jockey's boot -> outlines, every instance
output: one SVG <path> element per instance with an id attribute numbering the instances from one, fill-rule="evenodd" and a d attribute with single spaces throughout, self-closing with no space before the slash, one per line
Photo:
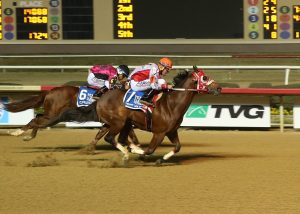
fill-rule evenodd
<path id="1" fill-rule="evenodd" d="M 156 94 L 156 90 L 151 89 L 148 93 L 146 91 L 145 94 L 141 97 L 140 102 L 142 104 L 143 104 L 154 107 L 153 101 L 151 100 L 153 100 L 153 96 Z"/>
<path id="2" fill-rule="evenodd" d="M 99 99 L 107 90 L 108 92 L 108 88 L 105 86 L 103 86 L 103 87 L 97 90 L 95 94 L 93 94 L 93 99 Z"/>

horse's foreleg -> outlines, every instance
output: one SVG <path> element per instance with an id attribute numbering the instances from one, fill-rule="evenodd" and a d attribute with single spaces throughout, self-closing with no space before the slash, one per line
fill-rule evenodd
<path id="1" fill-rule="evenodd" d="M 148 147 L 145 151 L 144 153 L 145 155 L 149 155 L 152 154 L 161 143 L 163 140 L 165 136 L 165 133 L 160 133 L 158 134 L 154 133 L 150 143 Z"/>
<path id="2" fill-rule="evenodd" d="M 42 115 L 40 115 L 38 116 L 29 123 L 30 128 L 32 128 L 32 131 L 30 135 L 29 136 L 25 136 L 23 139 L 24 141 L 28 141 L 34 139 L 36 136 L 40 125 L 45 124 L 49 121 L 50 118 L 46 116 Z"/>
<path id="3" fill-rule="evenodd" d="M 33 119 L 27 124 L 20 129 L 18 129 L 12 132 L 9 132 L 10 135 L 15 136 L 19 136 L 25 133 L 27 130 L 32 129 L 33 129 L 31 134 L 31 138 L 30 139 L 34 138 L 36 136 L 37 130 L 37 129 L 39 129 L 34 126 L 35 122 L 37 119 L 38 118 L 35 118 Z M 30 138 L 28 137 L 27 137 L 28 139 Z M 26 138 L 25 136 L 24 138 Z"/>
<path id="4" fill-rule="evenodd" d="M 171 157 L 176 153 L 180 151 L 181 145 L 179 139 L 177 130 L 172 132 L 171 132 L 167 134 L 167 136 L 173 145 L 174 144 L 175 144 L 175 148 L 171 151 L 163 156 L 163 160 L 165 161 L 169 159 Z"/>
<path id="5" fill-rule="evenodd" d="M 12 132 L 8 132 L 9 135 L 15 136 L 19 136 L 23 134 L 28 130 L 32 128 L 31 124 L 34 123 L 31 121 L 33 121 L 37 118 L 32 119 L 28 124 L 27 124 L 20 129 L 18 129 Z"/>
<path id="6" fill-rule="evenodd" d="M 24 136 L 23 140 L 26 141 L 28 141 L 34 139 L 36 136 L 39 128 L 37 127 L 33 127 L 32 130 L 31 134 L 29 135 L 31 136 Z"/>

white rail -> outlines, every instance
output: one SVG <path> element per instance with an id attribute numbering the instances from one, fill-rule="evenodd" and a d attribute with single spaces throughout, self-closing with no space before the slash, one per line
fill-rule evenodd
<path id="1" fill-rule="evenodd" d="M 231 58 L 234 56 L 230 55 L 136 55 L 130 54 L 126 55 L 122 54 L 113 54 L 109 55 L 107 54 L 103 55 L 97 54 L 99 55 L 0 55 L 0 58 L 74 58 L 93 57 L 146 57 L 144 58 L 151 57 L 161 57 L 180 58 Z"/>
<path id="2" fill-rule="evenodd" d="M 214 66 L 208 65 L 196 65 L 200 68 L 210 70 L 208 69 L 221 70 L 243 69 L 254 70 L 258 69 L 263 70 L 283 70 L 285 73 L 285 78 L 284 82 L 286 86 L 287 85 L 289 84 L 289 75 L 291 70 L 293 70 L 300 69 L 300 66 L 278 65 L 275 66 L 271 65 L 242 66 L 226 65 L 218 65 Z M 7 69 L 58 69 L 62 71 L 62 72 L 66 69 L 87 69 L 91 67 L 91 65 L 0 65 L 0 69 L 2 69 L 4 73 Z M 173 66 L 174 69 L 190 69 L 193 67 L 191 66 L 182 65 L 178 66 Z M 128 67 L 132 69 L 137 67 L 137 65 L 133 65 Z"/>

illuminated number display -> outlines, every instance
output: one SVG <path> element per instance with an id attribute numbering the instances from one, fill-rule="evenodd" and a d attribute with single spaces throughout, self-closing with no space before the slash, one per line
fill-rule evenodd
<path id="1" fill-rule="evenodd" d="M 48 8 L 16 8 L 16 12 L 17 20 L 16 18 L 17 26 L 17 39 L 22 40 L 47 40 L 48 38 L 48 29 L 47 31 L 48 23 Z"/>
<path id="2" fill-rule="evenodd" d="M 293 26 L 294 30 L 293 37 L 295 39 L 300 39 L 300 5 L 294 5 L 293 8 Z"/>
<path id="3" fill-rule="evenodd" d="M 114 22 L 114 39 L 174 39 L 178 38 L 191 39 L 240 39 L 244 37 L 243 26 L 243 0 L 219 0 L 216 4 L 216 1 L 184 0 L 186 1 L 164 0 L 113 0 Z"/>
<path id="4" fill-rule="evenodd" d="M 116 24 L 117 28 L 116 31 L 117 38 L 133 38 L 133 7 L 132 0 L 117 0 L 116 6 L 117 10 L 116 19 Z"/>
<path id="5" fill-rule="evenodd" d="M 278 34 L 277 27 L 278 29 L 277 22 L 277 0 L 263 0 L 263 25 L 264 35 L 264 39 L 276 39 L 278 38 Z"/>
<path id="6" fill-rule="evenodd" d="M 2 1 L 0 0 L 0 39 L 1 41 L 3 36 L 2 29 Z"/>

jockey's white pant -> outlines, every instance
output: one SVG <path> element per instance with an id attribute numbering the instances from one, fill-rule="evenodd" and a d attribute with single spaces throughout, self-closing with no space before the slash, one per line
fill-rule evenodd
<path id="1" fill-rule="evenodd" d="M 107 80 L 97 79 L 93 73 L 89 73 L 88 78 L 87 76 L 87 81 L 89 85 L 94 86 L 98 88 L 103 88 L 101 87 L 106 86 L 109 90 L 110 86 L 109 81 Z"/>
<path id="2" fill-rule="evenodd" d="M 166 81 L 163 79 L 158 79 L 157 83 L 152 84 L 150 83 L 150 79 L 145 79 L 147 80 L 139 81 L 140 82 L 132 80 L 130 81 L 130 85 L 132 89 L 132 90 L 137 91 L 144 91 L 150 89 L 154 89 L 159 90 L 161 89 L 161 85 L 166 84 Z"/>

